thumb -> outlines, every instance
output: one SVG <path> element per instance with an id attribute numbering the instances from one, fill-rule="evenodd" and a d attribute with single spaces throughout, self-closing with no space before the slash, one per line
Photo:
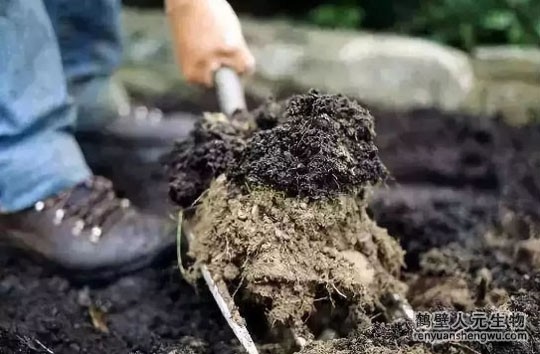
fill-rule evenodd
<path id="1" fill-rule="evenodd" d="M 254 72 L 255 68 L 255 59 L 254 57 L 247 47 L 244 46 L 233 50 L 222 51 L 220 61 L 221 65 L 229 67 L 233 69 L 240 74 L 250 74 Z"/>

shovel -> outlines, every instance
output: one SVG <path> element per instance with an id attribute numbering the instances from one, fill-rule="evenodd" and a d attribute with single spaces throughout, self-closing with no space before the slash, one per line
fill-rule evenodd
<path id="1" fill-rule="evenodd" d="M 234 301 L 227 288 L 226 284 L 221 280 L 215 280 L 209 271 L 207 266 L 203 264 L 200 268 L 203 277 L 206 284 L 217 304 L 223 316 L 248 354 L 258 354 L 258 351 L 243 319 L 234 305 Z M 244 110 L 246 106 L 243 87 L 237 73 L 233 70 L 226 67 L 222 67 L 216 71 L 214 78 L 217 96 L 221 111 L 229 117 L 237 110 Z M 180 220 L 180 226 L 189 245 L 196 238 L 187 227 L 183 227 L 183 220 Z"/>
<path id="2" fill-rule="evenodd" d="M 215 280 L 212 276 L 207 266 L 203 264 L 200 269 L 206 284 L 224 317 L 238 339 L 248 354 L 258 354 L 258 351 L 243 319 L 234 304 L 234 300 L 229 292 L 227 287 L 223 280 Z M 228 118 L 237 111 L 246 109 L 246 104 L 243 87 L 237 73 L 233 70 L 227 67 L 223 67 L 215 72 L 214 81 L 218 101 L 221 110 Z M 391 298 L 393 306 L 389 306 L 392 310 L 393 317 L 400 318 L 405 318 L 410 321 L 414 321 L 414 312 L 408 303 L 398 295 L 392 294 Z M 289 334 L 297 348 L 303 348 L 308 342 L 303 338 L 298 336 L 293 329 L 288 328 Z M 180 220 L 181 229 L 189 245 L 197 237 L 190 231 L 188 227 L 184 227 L 183 220 Z M 182 212 L 180 219 L 184 218 Z M 193 212 L 193 207 L 188 209 Z"/>

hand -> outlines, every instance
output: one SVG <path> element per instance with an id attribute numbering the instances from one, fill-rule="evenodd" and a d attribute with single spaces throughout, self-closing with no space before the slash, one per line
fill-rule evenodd
<path id="1" fill-rule="evenodd" d="M 255 61 L 246 44 L 241 29 L 240 23 L 235 13 L 226 0 L 166 0 L 166 7 L 173 35 L 173 42 L 177 59 L 187 81 L 213 87 L 213 75 L 216 70 L 223 66 L 229 67 L 241 74 L 253 72 Z"/>

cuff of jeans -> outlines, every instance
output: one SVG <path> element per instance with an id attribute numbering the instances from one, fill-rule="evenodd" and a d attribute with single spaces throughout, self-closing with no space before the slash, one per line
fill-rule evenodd
<path id="1" fill-rule="evenodd" d="M 90 178 L 92 174 L 85 161 L 80 148 L 70 133 L 54 131 L 49 133 L 22 139 L 7 147 L 1 147 L 0 164 L 2 168 L 0 175 L 0 212 L 5 213 L 15 212 L 29 208 L 37 202 L 58 194 L 62 191 L 72 187 Z"/>

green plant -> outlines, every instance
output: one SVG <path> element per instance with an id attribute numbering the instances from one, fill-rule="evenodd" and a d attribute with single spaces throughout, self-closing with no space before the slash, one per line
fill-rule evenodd
<path id="1" fill-rule="evenodd" d="M 397 26 L 406 32 L 426 35 L 436 40 L 469 50 L 482 43 L 540 44 L 540 1 L 536 0 L 423 0 L 420 4 L 418 15 L 411 21 L 402 23 Z"/>
<path id="2" fill-rule="evenodd" d="M 365 15 L 363 9 L 353 0 L 349 1 L 342 1 L 331 3 L 324 3 L 317 6 L 308 12 L 308 21 L 322 27 L 356 28 L 360 26 Z"/>
<path id="3" fill-rule="evenodd" d="M 408 34 L 425 36 L 441 42 L 469 50 L 481 44 L 521 44 L 536 45 L 540 44 L 540 0 L 339 0 L 335 1 L 318 1 L 318 5 L 308 11 L 307 20 L 312 23 L 324 27 L 358 28 L 362 26 L 367 29 L 392 30 Z M 304 5 L 309 8 L 309 1 Z"/>

